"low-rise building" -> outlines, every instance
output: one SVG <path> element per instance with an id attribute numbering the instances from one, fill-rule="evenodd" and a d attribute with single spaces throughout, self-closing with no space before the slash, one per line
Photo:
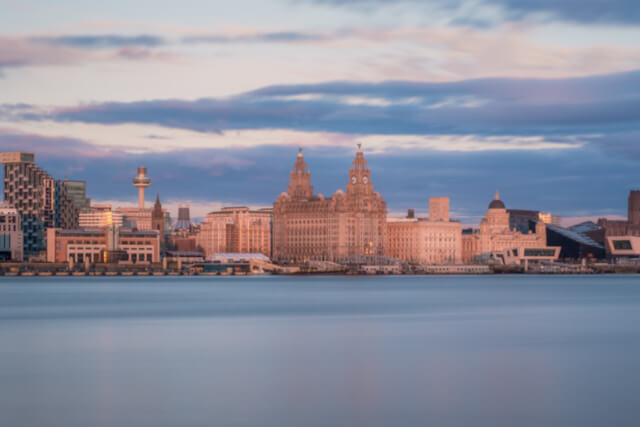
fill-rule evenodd
<path id="1" fill-rule="evenodd" d="M 512 228 L 511 214 L 500 199 L 498 191 L 493 199 L 490 203 L 487 212 L 481 221 L 479 229 L 470 233 L 465 233 L 463 238 L 465 251 L 464 258 L 466 262 L 476 261 L 487 262 L 492 259 L 520 263 L 526 262 L 528 258 L 550 260 L 559 253 L 556 248 L 547 246 L 547 236 L 545 223 L 539 220 L 531 223 L 527 232 L 523 232 L 525 221 L 515 221 L 521 230 Z M 531 212 L 531 219 L 535 218 L 534 211 L 515 211 L 519 215 L 526 219 Z M 525 257 L 525 251 L 529 254 Z"/>
<path id="2" fill-rule="evenodd" d="M 0 204 L 0 260 L 5 261 L 23 261 L 23 238 L 20 215 L 17 210 L 7 203 L 4 202 Z"/>
<path id="3" fill-rule="evenodd" d="M 117 227 L 123 226 L 123 215 L 119 212 L 113 212 L 110 204 L 93 204 L 90 209 L 80 212 L 79 217 L 79 228 L 100 228 L 112 225 L 119 226 Z"/>
<path id="4" fill-rule="evenodd" d="M 123 253 L 119 258 L 119 263 L 155 263 L 160 261 L 160 241 L 158 232 L 151 230 L 137 230 L 125 229 L 111 226 L 103 228 L 66 230 L 53 228 L 47 230 L 47 262 L 103 263 L 109 258 L 108 253 Z"/>

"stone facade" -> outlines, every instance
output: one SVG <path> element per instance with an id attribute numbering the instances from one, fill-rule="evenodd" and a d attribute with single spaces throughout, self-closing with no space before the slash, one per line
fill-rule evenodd
<path id="1" fill-rule="evenodd" d="M 271 232 L 272 212 L 270 208 L 256 210 L 252 210 L 247 207 L 225 207 L 219 211 L 209 213 L 201 225 L 200 230 L 196 238 L 196 245 L 201 247 L 207 257 L 217 253 L 261 253 L 268 257 L 271 257 Z"/>
<path id="2" fill-rule="evenodd" d="M 546 234 L 546 225 L 541 221 L 537 221 L 535 229 L 527 233 L 523 233 L 510 227 L 510 214 L 496 192 L 495 196 L 481 222 L 479 230 L 470 234 L 465 234 L 463 246 L 465 249 L 463 258 L 466 263 L 480 255 L 488 255 L 510 251 L 523 252 L 524 248 L 547 249 Z"/>
<path id="3" fill-rule="evenodd" d="M 461 224 L 457 222 L 431 221 L 427 219 L 411 218 L 404 219 L 389 219 L 387 223 L 387 235 L 388 239 L 387 250 L 387 256 L 405 261 L 428 265 L 458 264 L 462 263 L 462 241 Z"/>
<path id="4" fill-rule="evenodd" d="M 329 198 L 313 193 L 309 170 L 300 151 L 290 175 L 290 183 L 286 192 L 281 194 L 273 206 L 273 260 L 283 263 L 301 263 L 309 260 L 338 261 L 345 258 L 363 255 L 385 255 L 386 241 L 386 204 L 379 193 L 374 191 L 371 175 L 362 151 L 359 147 L 351 167 L 345 191 L 339 189 Z"/>

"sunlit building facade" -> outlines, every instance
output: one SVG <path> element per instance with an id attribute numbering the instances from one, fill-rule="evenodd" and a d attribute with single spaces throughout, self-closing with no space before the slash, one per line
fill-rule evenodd
<path id="1" fill-rule="evenodd" d="M 463 261 L 468 262 L 479 257 L 507 256 L 513 259 L 537 258 L 556 259 L 559 253 L 559 248 L 548 247 L 546 239 L 546 224 L 540 220 L 536 222 L 533 229 L 525 233 L 511 227 L 510 222 L 510 214 L 496 191 L 494 198 L 491 202 L 486 213 L 481 221 L 479 230 L 470 234 L 464 233 L 463 238 Z"/>
<path id="2" fill-rule="evenodd" d="M 237 253 L 261 253 L 268 257 L 271 257 L 271 244 L 272 208 L 253 210 L 247 207 L 241 206 L 239 207 L 226 207 L 218 211 L 209 213 L 201 225 L 196 240 L 196 246 L 202 248 L 206 256 L 210 256 L 216 253 L 230 252 Z"/>
<path id="3" fill-rule="evenodd" d="M 57 180 L 35 164 L 35 157 L 34 153 L 16 152 L 2 152 L 0 156 L 0 162 L 4 164 L 4 197 L 6 202 L 17 210 L 21 218 L 21 224 L 23 235 L 24 254 L 36 255 L 46 250 L 46 229 L 55 227 L 62 228 L 76 228 L 78 224 L 78 212 L 67 192 L 64 181 Z"/>
<path id="4" fill-rule="evenodd" d="M 300 151 L 290 175 L 290 183 L 286 192 L 282 193 L 274 204 L 273 215 L 273 259 L 285 263 L 301 263 L 309 260 L 336 261 L 349 257 L 364 255 L 385 255 L 386 239 L 386 204 L 379 193 L 374 191 L 370 170 L 359 146 L 350 170 L 346 190 L 339 189 L 329 198 L 313 193 L 309 170 Z"/>
<path id="5" fill-rule="evenodd" d="M 387 256 L 418 264 L 460 264 L 462 260 L 462 225 L 456 221 L 450 221 L 449 204 L 449 198 L 444 197 L 430 198 L 429 209 L 429 218 L 416 218 L 410 213 L 407 218 L 399 219 L 391 218 L 387 219 Z"/>

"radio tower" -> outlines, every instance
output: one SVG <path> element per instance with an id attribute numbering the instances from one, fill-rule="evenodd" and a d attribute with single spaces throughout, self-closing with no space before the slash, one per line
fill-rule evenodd
<path id="1" fill-rule="evenodd" d="M 133 180 L 133 185 L 138 188 L 139 196 L 139 207 L 141 210 L 144 209 L 144 196 L 145 188 L 149 186 L 151 182 L 150 178 L 146 177 L 147 169 L 141 166 L 137 168 L 137 176 Z"/>

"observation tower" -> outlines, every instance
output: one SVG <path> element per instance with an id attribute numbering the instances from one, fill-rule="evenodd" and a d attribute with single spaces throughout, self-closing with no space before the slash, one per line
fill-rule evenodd
<path id="1" fill-rule="evenodd" d="M 146 175 L 147 171 L 146 167 L 137 167 L 137 176 L 133 180 L 133 185 L 138 188 L 139 196 L 139 207 L 141 210 L 144 209 L 144 199 L 145 201 L 144 195 L 145 189 L 151 184 L 151 180 Z"/>

